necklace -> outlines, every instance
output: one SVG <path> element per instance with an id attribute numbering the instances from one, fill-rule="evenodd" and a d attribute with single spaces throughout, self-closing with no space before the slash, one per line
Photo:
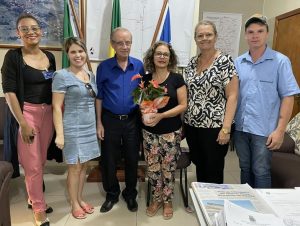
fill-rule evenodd
<path id="1" fill-rule="evenodd" d="M 207 59 L 203 60 L 203 58 L 201 58 L 202 54 L 199 56 L 197 64 L 197 71 L 199 74 L 211 66 L 215 58 L 218 51 L 216 49 L 211 56 Z"/>
<path id="2" fill-rule="evenodd" d="M 168 77 L 170 72 L 168 70 L 167 73 L 158 74 L 157 72 L 154 72 L 152 78 L 153 76 L 154 81 L 155 80 L 160 84 L 164 82 Z"/>

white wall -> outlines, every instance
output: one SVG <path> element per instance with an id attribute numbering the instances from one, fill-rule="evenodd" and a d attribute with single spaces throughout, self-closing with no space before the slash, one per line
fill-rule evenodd
<path id="1" fill-rule="evenodd" d="M 239 48 L 239 54 L 241 54 L 245 52 L 248 48 L 248 47 L 244 38 L 244 26 L 243 26 L 245 22 L 249 17 L 255 13 L 262 13 L 263 9 L 263 0 L 201 0 L 200 5 L 200 19 L 202 19 L 203 12 L 206 11 L 211 12 L 232 13 L 238 13 L 242 14 L 242 25 L 240 41 Z"/>

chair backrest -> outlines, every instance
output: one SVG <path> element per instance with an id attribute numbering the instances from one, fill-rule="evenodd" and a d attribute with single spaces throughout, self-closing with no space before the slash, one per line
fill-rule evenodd
<path id="1" fill-rule="evenodd" d="M 290 153 L 294 153 L 295 146 L 295 142 L 286 132 L 284 135 L 284 139 L 282 144 L 280 148 L 277 150 L 275 151 L 277 152 Z"/>
<path id="2" fill-rule="evenodd" d="M 189 151 L 189 149 L 184 147 L 181 147 L 181 154 L 177 162 L 177 169 L 183 169 L 188 167 L 191 163 Z"/>

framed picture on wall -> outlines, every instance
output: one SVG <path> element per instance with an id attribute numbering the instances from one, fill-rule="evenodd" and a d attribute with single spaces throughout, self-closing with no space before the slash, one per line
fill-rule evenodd
<path id="1" fill-rule="evenodd" d="M 51 50 L 61 50 L 63 41 L 63 30 L 64 8 L 64 0 L 51 0 L 53 1 L 45 0 L 0 0 L 0 48 L 12 48 L 16 47 L 21 46 L 21 42 L 18 38 L 16 32 L 16 21 L 18 17 L 21 13 L 29 13 L 36 17 L 40 23 L 41 28 L 42 32 L 41 47 Z M 73 0 L 74 4 L 79 20 L 79 24 L 82 24 L 81 17 L 81 13 L 80 0 Z"/>

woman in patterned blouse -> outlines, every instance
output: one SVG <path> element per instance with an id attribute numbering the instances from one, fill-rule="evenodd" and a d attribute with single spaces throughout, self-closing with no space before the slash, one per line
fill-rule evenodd
<path id="1" fill-rule="evenodd" d="M 237 104 L 238 88 L 239 88 L 237 75 L 232 58 L 228 55 L 216 49 L 215 45 L 217 38 L 217 31 L 214 23 L 207 21 L 201 21 L 196 26 L 194 34 L 194 38 L 197 45 L 200 50 L 200 54 L 191 59 L 185 71 L 185 79 L 188 89 L 188 107 L 184 117 L 186 139 L 190 150 L 192 162 L 196 165 L 197 182 L 223 183 L 223 178 L 224 160 L 228 150 L 229 143 L 233 120 Z"/>

